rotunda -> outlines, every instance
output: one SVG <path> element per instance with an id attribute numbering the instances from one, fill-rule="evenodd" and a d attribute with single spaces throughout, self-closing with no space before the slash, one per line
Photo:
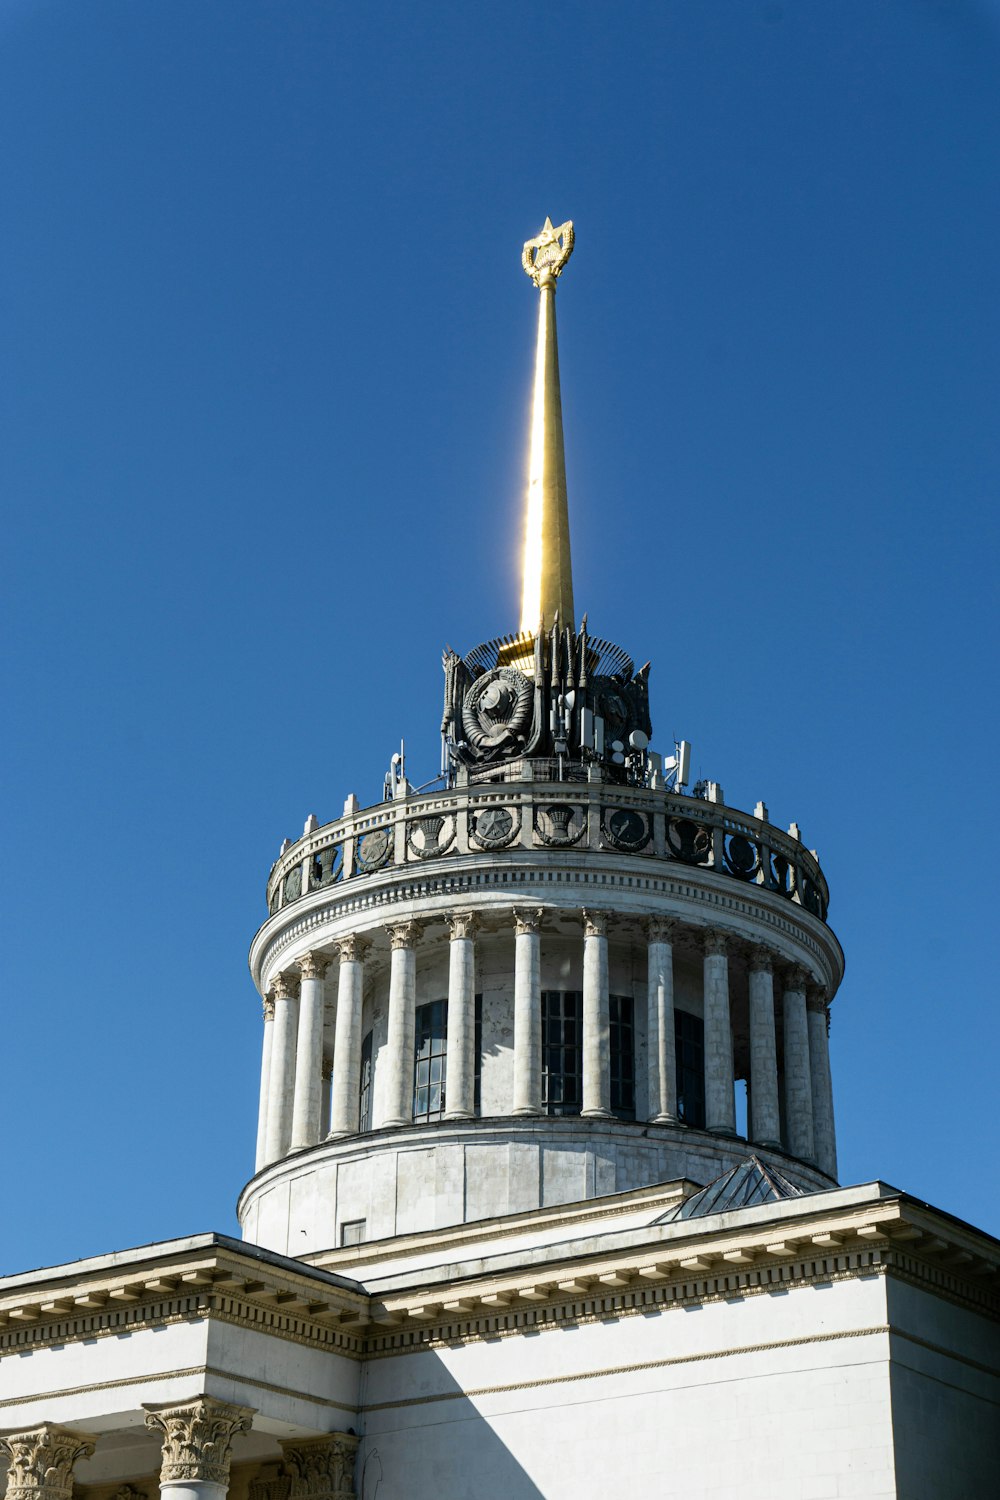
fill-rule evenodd
<path id="1" fill-rule="evenodd" d="M 573 249 L 573 225 L 546 226 L 524 247 L 523 265 L 540 295 L 519 632 L 444 657 L 443 773 L 432 791 L 413 791 L 398 764 L 386 780 L 384 801 L 364 809 L 350 797 L 341 817 L 284 846 L 267 882 L 268 915 L 251 945 L 250 968 L 263 1000 L 264 1030 L 256 1169 L 238 1204 L 245 1239 L 293 1255 L 615 1193 L 676 1179 L 705 1184 L 753 1153 L 804 1192 L 835 1185 L 837 1166 L 828 1045 L 829 1007 L 843 975 L 843 952 L 827 921 L 828 888 L 814 851 L 771 823 L 762 803 L 751 814 L 729 807 L 717 783 L 699 783 L 689 795 L 686 745 L 664 757 L 650 749 L 649 670 L 574 614 L 555 315 L 556 285 Z"/>

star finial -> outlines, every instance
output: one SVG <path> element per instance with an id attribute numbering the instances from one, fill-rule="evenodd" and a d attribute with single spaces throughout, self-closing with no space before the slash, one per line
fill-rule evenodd
<path id="1" fill-rule="evenodd" d="M 568 221 L 555 228 L 547 215 L 543 228 L 537 236 L 524 243 L 522 254 L 522 266 L 537 287 L 552 285 L 561 273 L 572 252 L 575 238 L 572 220 Z"/>

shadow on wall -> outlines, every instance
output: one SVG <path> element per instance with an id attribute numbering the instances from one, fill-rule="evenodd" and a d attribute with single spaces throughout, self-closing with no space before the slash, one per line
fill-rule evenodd
<path id="1" fill-rule="evenodd" d="M 430 1352 L 379 1361 L 362 1374 L 360 1429 L 363 1433 L 359 1447 L 356 1484 L 359 1500 L 456 1500 L 547 1500 L 507 1447 L 502 1434 L 505 1417 L 487 1418 L 463 1391 L 436 1353 Z"/>

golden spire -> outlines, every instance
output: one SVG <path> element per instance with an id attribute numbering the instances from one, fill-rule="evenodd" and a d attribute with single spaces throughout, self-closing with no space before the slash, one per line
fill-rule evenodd
<path id="1" fill-rule="evenodd" d="M 573 251 L 574 233 L 571 221 L 554 228 L 548 217 L 540 234 L 523 245 L 522 266 L 540 292 L 540 302 L 536 352 L 522 586 L 521 634 L 534 635 L 541 628 L 551 628 L 557 611 L 562 625 L 575 627 L 569 525 L 555 314 L 556 281 Z"/>

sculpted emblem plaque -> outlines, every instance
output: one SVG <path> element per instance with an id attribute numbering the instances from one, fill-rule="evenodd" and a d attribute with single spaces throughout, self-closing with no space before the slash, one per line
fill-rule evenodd
<path id="1" fill-rule="evenodd" d="M 578 842 L 583 835 L 586 825 L 586 818 L 583 808 L 566 803 L 556 803 L 536 810 L 535 823 L 535 830 L 542 843 L 554 847 L 568 847 Z"/>
<path id="2" fill-rule="evenodd" d="M 356 851 L 356 864 L 359 873 L 368 873 L 383 866 L 388 860 L 391 852 L 391 837 L 389 828 L 380 828 L 364 834 L 358 841 Z"/>
<path id="3" fill-rule="evenodd" d="M 430 858 L 445 852 L 453 842 L 455 831 L 454 817 L 450 815 L 436 814 L 429 814 L 409 822 L 407 826 L 407 844 L 411 851 L 420 859 Z"/>
<path id="4" fill-rule="evenodd" d="M 470 837 L 482 848 L 500 848 L 510 843 L 520 830 L 520 819 L 515 817 L 515 811 L 507 807 L 492 805 L 471 812 L 469 824 Z"/>
<path id="5" fill-rule="evenodd" d="M 462 725 L 466 741 L 479 757 L 486 759 L 499 755 L 513 753 L 523 748 L 530 724 L 532 705 L 532 684 L 515 668 L 496 668 L 480 677 L 466 693 L 462 711 Z"/>

